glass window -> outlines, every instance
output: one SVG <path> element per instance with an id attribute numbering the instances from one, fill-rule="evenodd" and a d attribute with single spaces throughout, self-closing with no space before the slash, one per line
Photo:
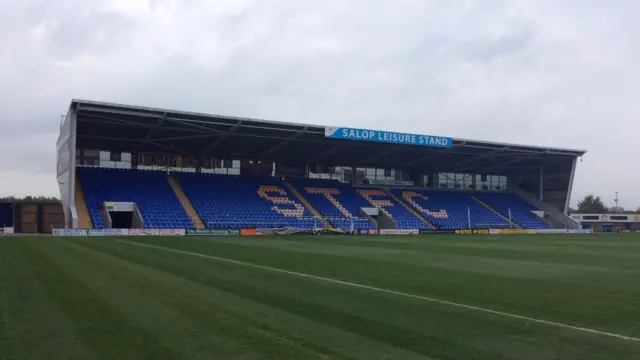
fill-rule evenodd
<path id="1" fill-rule="evenodd" d="M 371 168 L 367 168 L 365 177 L 368 179 L 375 179 L 376 177 L 376 169 Z"/>
<path id="2" fill-rule="evenodd" d="M 628 217 L 626 216 L 612 215 L 611 217 L 610 215 L 610 220 L 615 220 L 619 221 L 622 220 L 626 220 L 624 221 L 628 220 Z"/>

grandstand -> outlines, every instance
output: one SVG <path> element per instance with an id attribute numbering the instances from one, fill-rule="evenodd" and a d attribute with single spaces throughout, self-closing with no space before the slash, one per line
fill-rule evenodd
<path id="1" fill-rule="evenodd" d="M 263 228 L 289 228 L 306 229 L 325 228 L 369 230 L 375 229 L 438 230 L 505 228 L 523 229 L 580 228 L 580 223 L 567 215 L 577 158 L 586 151 L 497 143 L 433 136 L 288 123 L 77 100 L 73 100 L 61 129 L 58 145 L 58 180 L 67 228 L 232 229 Z"/>

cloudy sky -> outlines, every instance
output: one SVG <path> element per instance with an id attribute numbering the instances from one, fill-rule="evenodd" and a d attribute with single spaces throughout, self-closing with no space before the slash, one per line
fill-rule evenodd
<path id="1" fill-rule="evenodd" d="M 119 0 L 0 0 L 0 159 L 0 195 L 58 195 L 55 174 L 55 144 L 61 117 L 72 98 L 86 99 L 297 122 L 374 128 L 485 140 L 582 149 L 589 150 L 578 168 L 573 199 L 592 191 L 610 204 L 617 190 L 625 208 L 640 207 L 640 46 L 639 1 L 539 0 L 430 1 L 426 0 Z"/>

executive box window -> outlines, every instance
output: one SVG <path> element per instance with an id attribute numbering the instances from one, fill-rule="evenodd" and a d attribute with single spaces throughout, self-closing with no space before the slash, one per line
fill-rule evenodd
<path id="1" fill-rule="evenodd" d="M 623 221 L 629 220 L 628 219 L 628 217 L 626 216 L 610 216 L 610 220 Z"/>

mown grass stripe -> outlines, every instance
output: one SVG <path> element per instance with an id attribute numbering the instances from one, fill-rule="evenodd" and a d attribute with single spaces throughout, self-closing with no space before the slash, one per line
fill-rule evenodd
<path id="1" fill-rule="evenodd" d="M 312 326 L 316 323 L 321 324 L 323 329 L 334 332 L 343 332 L 356 335 L 363 340 L 358 344 L 351 344 L 351 349 L 359 359 L 363 353 L 371 353 L 369 348 L 372 344 L 382 351 L 365 359 L 427 359 L 433 356 L 438 359 L 455 359 L 460 357 L 451 354 L 465 355 L 466 359 L 482 359 L 489 355 L 477 347 L 473 348 L 466 347 L 461 339 L 451 338 L 435 332 L 426 333 L 392 322 L 386 322 L 376 319 L 376 315 L 372 313 L 355 315 L 344 310 L 345 305 L 341 305 L 330 299 L 341 295 L 333 291 L 326 292 L 319 305 L 312 294 L 302 295 L 302 299 L 296 299 L 288 292 L 279 287 L 267 291 L 261 287 L 268 283 L 268 287 L 289 285 L 301 289 L 287 278 L 281 279 L 272 278 L 273 282 L 252 279 L 252 273 L 256 274 L 256 269 L 251 269 L 251 273 L 245 273 L 240 276 L 222 269 L 211 268 L 212 262 L 194 262 L 183 257 L 176 257 L 168 253 L 147 252 L 147 254 L 129 252 L 133 248 L 125 244 L 116 248 L 111 245 L 92 243 L 91 246 L 96 246 L 102 250 L 125 259 L 133 259 L 137 263 L 156 268 L 209 287 L 216 290 L 235 295 L 247 301 L 255 302 L 291 314 L 287 318 L 298 317 L 307 319 L 304 325 L 295 320 L 287 324 L 287 330 L 291 337 L 306 344 L 310 342 L 299 337 L 300 326 Z M 345 353 L 343 339 L 332 342 L 311 342 L 320 344 L 320 349 Z M 357 294 L 358 300 L 366 303 L 367 295 Z M 326 334 L 317 334 L 315 340 L 330 337 Z M 491 354 L 493 359 L 507 359 L 501 355 Z M 259 270 L 258 274 L 264 277 L 265 273 Z M 351 353 L 339 357 L 355 356 Z M 307 328 L 302 332 L 309 333 L 311 329 Z M 315 286 L 317 291 L 323 288 Z M 450 329 L 444 333 L 451 333 Z"/>
<path id="2" fill-rule="evenodd" d="M 43 286 L 35 277 L 29 264 L 25 259 L 22 253 L 26 244 L 20 239 L 0 240 L 0 345 L 0 358 L 7 359 L 39 359 L 50 358 L 52 353 L 56 353 L 59 357 L 71 360 L 93 358 L 94 354 L 80 342 L 76 341 L 76 330 L 70 321 L 50 299 L 44 290 Z"/>
<path id="3" fill-rule="evenodd" d="M 580 332 L 609 337 L 627 341 L 640 342 L 640 338 L 598 330 L 574 325 L 567 324 L 510 313 L 435 298 L 412 294 L 345 281 L 292 271 L 225 258 L 169 248 L 165 247 L 119 239 L 117 241 L 133 245 L 158 249 L 186 255 L 206 258 L 218 261 L 270 271 L 332 283 L 341 285 L 410 298 L 441 304 L 473 311 L 488 313 L 493 315 L 547 325 L 553 327 L 568 329 Z"/>
<path id="4" fill-rule="evenodd" d="M 257 245 L 273 242 L 273 238 L 257 238 L 237 237 L 232 241 L 228 238 L 209 237 L 197 238 L 136 238 L 135 241 L 232 259 L 336 279 L 413 294 L 417 294 L 540 319 L 547 319 L 566 324 L 578 324 L 584 327 L 635 337 L 640 337 L 636 310 L 640 296 L 640 287 L 634 286 L 636 279 L 633 274 L 625 273 L 626 264 L 621 264 L 615 259 L 605 260 L 623 271 L 607 273 L 561 268 L 529 266 L 525 269 L 518 261 L 495 261 L 479 257 L 475 259 L 469 258 L 462 260 L 454 254 L 434 255 L 428 247 L 411 258 L 396 257 L 394 250 L 387 256 L 366 259 L 353 252 L 350 257 L 326 253 L 343 248 L 326 242 L 319 236 L 316 243 L 300 242 L 319 252 L 304 252 L 292 251 L 280 247 L 270 248 Z M 384 240 L 370 240 L 349 237 L 342 240 L 354 244 L 372 241 L 394 242 L 397 237 Z M 430 243 L 430 237 L 413 237 L 415 243 Z M 476 237 L 475 247 L 483 244 L 483 237 Z M 564 263 L 574 263 L 573 257 L 567 256 Z M 449 236 L 451 242 L 456 242 L 461 238 Z M 322 245 L 328 249 L 323 251 L 318 245 Z M 415 264 L 421 256 L 422 264 Z M 576 299 L 589 299 L 589 301 L 576 301 Z"/>
<path id="5" fill-rule="evenodd" d="M 94 351 L 95 355 L 105 360 L 118 359 L 146 359 L 171 360 L 180 358 L 171 348 L 167 347 L 156 338 L 136 325 L 125 315 L 91 290 L 87 285 L 79 281 L 64 270 L 50 258 L 38 250 L 37 241 L 24 248 L 23 254 L 32 269 L 35 276 L 43 286 L 51 302 L 61 309 L 71 321 L 77 330 L 76 334 L 81 341 Z"/>
<path id="6" fill-rule="evenodd" d="M 380 297 L 373 298 L 386 303 L 384 307 L 368 307 L 369 295 L 350 292 L 351 300 L 362 304 L 362 309 L 356 317 L 350 313 L 353 303 L 334 301 L 344 295 L 343 289 L 324 292 L 320 298 L 304 290 L 308 288 L 322 291 L 324 287 L 298 279 L 306 287 L 301 289 L 297 282 L 293 282 L 288 278 L 276 278 L 271 274 L 254 269 L 229 272 L 229 265 L 212 262 L 202 259 L 198 261 L 184 257 L 177 257 L 167 252 L 150 252 L 145 249 L 112 242 L 72 240 L 73 245 L 77 244 L 110 257 L 117 258 L 133 267 L 140 267 L 145 274 L 197 302 L 204 308 L 213 307 L 212 312 L 219 308 L 238 315 L 249 323 L 256 323 L 283 334 L 302 345 L 315 347 L 332 358 L 377 359 L 427 359 L 414 351 L 418 348 L 427 349 L 430 356 L 452 350 L 461 356 L 465 349 L 462 339 L 446 337 L 452 331 L 423 332 L 420 337 L 413 336 L 414 344 L 402 347 L 407 331 L 411 333 L 422 330 L 419 321 L 412 319 L 410 324 L 402 324 L 402 318 L 386 305 L 393 303 L 396 310 L 407 307 L 415 309 L 415 305 Z M 475 347 L 466 353 L 479 355 L 482 350 Z M 331 309 L 335 310 L 331 319 L 322 315 Z M 345 320 L 357 318 L 366 320 L 351 323 Z M 290 300 L 301 306 L 295 309 L 290 306 Z M 452 338 L 451 347 L 443 345 Z M 291 293 L 293 287 L 300 291 Z M 325 305 L 318 309 L 318 303 Z M 453 314 L 456 319 L 461 314 Z M 494 354 L 492 358 L 500 358 Z"/>
<path id="7" fill-rule="evenodd" d="M 86 242 L 64 241 L 65 251 L 76 254 L 88 273 L 94 273 L 100 284 L 107 282 L 112 284 L 107 290 L 117 291 L 117 296 L 122 296 L 121 300 L 107 294 L 103 295 L 116 306 L 131 311 L 125 302 L 130 299 L 138 304 L 136 308 L 141 312 L 141 316 L 150 316 L 147 309 L 140 309 L 139 304 L 146 303 L 149 308 L 157 312 L 158 320 L 162 320 L 174 326 L 185 325 L 183 321 L 172 316 L 167 318 L 169 312 L 179 313 L 185 320 L 189 321 L 192 328 L 199 328 L 202 335 L 210 336 L 210 344 L 201 344 L 202 348 L 196 349 L 185 347 L 184 351 L 190 353 L 217 353 L 221 358 L 276 359 L 339 359 L 350 360 L 329 348 L 311 347 L 291 334 L 287 334 L 258 324 L 241 312 L 235 313 L 230 312 L 212 299 L 201 301 L 201 297 L 184 290 L 185 284 L 181 283 L 177 292 L 175 286 L 167 286 L 164 282 L 170 273 L 163 272 L 154 277 L 147 276 L 149 271 L 158 272 L 158 270 L 150 268 L 146 264 L 115 256 L 88 246 Z M 168 339 L 168 343 L 175 345 L 175 341 Z M 185 282 L 186 278 L 180 278 L 180 282 Z M 169 329 L 175 336 L 175 329 Z M 118 286 L 118 282 L 122 282 L 122 286 Z M 133 313 L 132 317 L 139 318 Z M 186 330 L 191 333 L 191 329 Z"/>

